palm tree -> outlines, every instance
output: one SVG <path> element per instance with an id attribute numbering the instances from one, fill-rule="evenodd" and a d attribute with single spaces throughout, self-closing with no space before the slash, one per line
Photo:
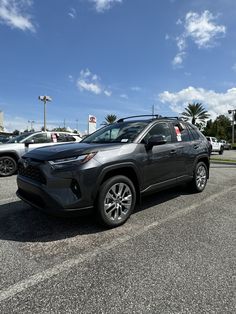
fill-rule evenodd
<path id="1" fill-rule="evenodd" d="M 201 103 L 191 103 L 193 104 L 188 104 L 188 106 L 182 114 L 183 118 L 191 119 L 192 124 L 194 124 L 195 126 L 197 119 L 199 122 L 203 122 L 210 117 L 210 116 L 204 108 Z"/>
<path id="2" fill-rule="evenodd" d="M 109 114 L 105 117 L 105 121 L 103 123 L 104 125 L 108 125 L 113 123 L 117 120 L 117 116 L 114 114 Z"/>

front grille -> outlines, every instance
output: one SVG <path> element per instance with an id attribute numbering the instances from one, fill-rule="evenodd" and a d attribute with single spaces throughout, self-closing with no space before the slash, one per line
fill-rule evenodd
<path id="1" fill-rule="evenodd" d="M 38 182 L 43 183 L 41 184 L 46 184 L 46 179 L 41 171 L 38 167 L 31 165 L 26 166 L 28 167 L 24 167 L 24 165 L 20 164 L 19 165 L 18 171 L 19 175 L 26 177 Z"/>

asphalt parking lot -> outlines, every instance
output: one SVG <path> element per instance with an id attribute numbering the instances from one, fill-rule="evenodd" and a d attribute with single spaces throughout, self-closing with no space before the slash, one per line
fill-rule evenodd
<path id="1" fill-rule="evenodd" d="M 176 188 L 144 198 L 141 206 L 132 216 L 126 224 L 116 229 L 106 230 L 98 226 L 91 216 L 80 218 L 57 218 L 48 216 L 29 207 L 15 197 L 16 185 L 14 177 L 0 179 L 0 313 L 7 313 L 222 313 L 235 313 L 236 307 L 236 166 L 212 165 L 210 179 L 204 193 L 191 195 L 185 187 Z"/>

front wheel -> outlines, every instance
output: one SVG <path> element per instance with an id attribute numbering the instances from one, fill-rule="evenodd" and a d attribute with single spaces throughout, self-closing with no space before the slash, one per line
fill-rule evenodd
<path id="1" fill-rule="evenodd" d="M 104 225 L 108 227 L 116 227 L 122 225 L 130 216 L 134 209 L 136 201 L 136 193 L 135 188 L 131 180 L 125 176 L 119 175 L 121 176 L 115 176 L 110 178 L 103 183 L 100 189 L 98 197 L 97 211 L 97 215 L 100 222 Z"/>
<path id="2" fill-rule="evenodd" d="M 219 152 L 219 155 L 223 155 L 224 149 L 222 147 Z"/>
<path id="3" fill-rule="evenodd" d="M 16 160 L 9 156 L 3 156 L 1 157 L 0 158 L 0 177 L 5 177 L 13 175 L 16 171 L 17 169 L 17 165 Z"/>
<path id="4" fill-rule="evenodd" d="M 207 183 L 208 174 L 208 170 L 206 164 L 203 162 L 198 162 L 195 168 L 195 169 L 191 185 L 193 191 L 198 193 L 203 191 L 204 190 Z"/>

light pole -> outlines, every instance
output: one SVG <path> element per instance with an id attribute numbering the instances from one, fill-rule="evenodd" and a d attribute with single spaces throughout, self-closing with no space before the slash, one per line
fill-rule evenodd
<path id="1" fill-rule="evenodd" d="M 236 109 L 232 109 L 234 110 L 228 110 L 228 113 L 231 114 L 232 114 L 232 149 L 234 145 L 234 124 L 236 112 Z"/>
<path id="2" fill-rule="evenodd" d="M 30 131 L 34 130 L 33 129 L 33 123 L 35 123 L 35 121 L 33 120 L 28 120 L 28 124 L 29 122 L 31 124 L 31 128 Z"/>
<path id="3" fill-rule="evenodd" d="M 38 99 L 44 102 L 44 130 L 46 133 L 46 104 L 48 101 L 52 101 L 52 98 L 50 96 L 46 96 L 47 95 L 43 96 L 39 96 Z"/>

